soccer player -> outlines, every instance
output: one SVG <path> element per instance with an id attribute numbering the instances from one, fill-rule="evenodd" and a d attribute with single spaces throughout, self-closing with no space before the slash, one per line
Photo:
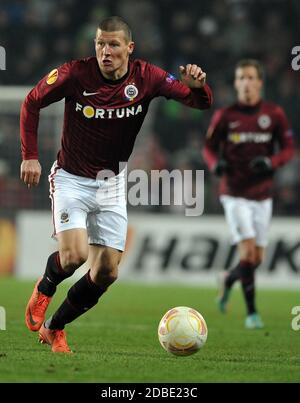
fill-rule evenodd
<path id="1" fill-rule="evenodd" d="M 65 98 L 64 123 L 60 150 L 49 177 L 54 229 L 58 244 L 58 251 L 49 256 L 43 277 L 38 280 L 27 306 L 25 316 L 26 325 L 32 331 L 39 331 L 40 342 L 51 344 L 53 352 L 71 352 L 66 340 L 64 327 L 97 304 L 99 298 L 117 278 L 118 267 L 125 244 L 127 227 L 124 166 L 120 167 L 121 162 L 127 162 L 152 99 L 161 96 L 175 100 L 193 108 L 208 109 L 212 102 L 212 93 L 206 82 L 206 74 L 198 65 L 190 64 L 180 67 L 181 82 L 165 71 L 143 60 L 129 60 L 134 48 L 130 28 L 122 18 L 115 16 L 102 20 L 96 32 L 95 45 L 96 56 L 69 62 L 53 70 L 37 84 L 27 96 L 22 105 L 20 122 L 22 151 L 21 178 L 29 187 L 38 185 L 42 169 L 38 160 L 37 135 L 40 109 Z M 51 318 L 45 321 L 45 312 L 59 284 L 71 275 L 88 259 L 89 271 L 69 289 L 67 297 Z M 113 172 L 106 177 L 107 171 Z M 113 194 L 115 202 L 111 202 Z"/>
<path id="2" fill-rule="evenodd" d="M 213 116 L 209 127 L 203 152 L 204 158 L 211 172 L 220 177 L 220 198 L 231 233 L 233 243 L 237 244 L 239 253 L 239 263 L 234 269 L 224 274 L 221 294 L 218 301 L 220 310 L 225 313 L 232 285 L 240 279 L 247 310 L 247 315 L 245 323 L 246 329 L 263 328 L 263 323 L 255 305 L 255 284 L 254 271 L 262 263 L 267 243 L 267 233 L 272 213 L 272 190 L 274 171 L 292 158 L 294 147 L 293 135 L 285 114 L 281 107 L 273 103 L 264 101 L 261 95 L 263 84 L 263 68 L 257 60 L 241 60 L 236 66 L 234 87 L 237 93 L 237 102 L 233 105 L 216 111 Z"/>

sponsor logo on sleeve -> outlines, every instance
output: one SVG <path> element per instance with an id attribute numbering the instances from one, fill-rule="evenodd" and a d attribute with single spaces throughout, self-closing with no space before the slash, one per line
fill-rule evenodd
<path id="1" fill-rule="evenodd" d="M 169 83 L 171 83 L 177 79 L 171 74 L 169 72 L 168 75 L 166 77 L 166 81 Z"/>
<path id="2" fill-rule="evenodd" d="M 53 69 L 48 75 L 46 82 L 49 85 L 51 85 L 55 83 L 58 77 L 58 71 L 57 69 Z"/>

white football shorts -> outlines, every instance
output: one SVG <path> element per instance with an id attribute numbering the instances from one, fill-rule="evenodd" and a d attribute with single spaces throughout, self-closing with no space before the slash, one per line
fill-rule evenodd
<path id="1" fill-rule="evenodd" d="M 123 251 L 125 247 L 127 228 L 127 211 L 125 187 L 125 169 L 117 175 L 105 180 L 94 179 L 74 175 L 67 172 L 63 169 L 57 167 L 56 161 L 52 167 L 49 177 L 50 189 L 50 196 L 52 203 L 52 212 L 54 228 L 54 236 L 62 231 L 80 228 L 87 229 L 89 244 L 96 244 L 111 247 Z"/>
<path id="2" fill-rule="evenodd" d="M 232 239 L 232 243 L 236 244 L 243 240 L 254 238 L 256 239 L 256 245 L 262 247 L 266 247 L 268 243 L 268 231 L 270 224 L 272 213 L 272 199 L 270 198 L 260 201 L 252 200 L 239 197 L 235 197 L 227 195 L 223 195 L 219 197 L 224 209 L 226 220 L 230 228 Z"/>

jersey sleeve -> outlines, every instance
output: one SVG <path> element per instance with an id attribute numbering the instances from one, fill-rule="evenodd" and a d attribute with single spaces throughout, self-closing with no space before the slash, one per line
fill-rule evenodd
<path id="1" fill-rule="evenodd" d="M 21 145 L 22 159 L 38 159 L 37 140 L 37 135 L 39 120 L 39 114 L 41 109 L 66 97 L 72 95 L 74 86 L 73 83 L 72 69 L 75 62 L 71 62 L 63 65 L 58 68 L 53 70 L 46 76 L 29 92 L 21 106 L 20 121 L 20 129 Z"/>
<path id="2" fill-rule="evenodd" d="M 224 116 L 224 109 L 218 109 L 213 115 L 206 135 L 205 144 L 203 150 L 203 157 L 210 170 L 212 170 L 217 162 L 219 158 L 220 151 L 223 143 L 226 137 L 226 124 Z"/>
<path id="3" fill-rule="evenodd" d="M 276 169 L 278 167 L 283 165 L 289 161 L 293 157 L 295 150 L 295 144 L 293 132 L 290 126 L 287 118 L 285 113 L 282 108 L 278 106 L 276 111 L 277 119 L 277 125 L 275 129 L 275 136 L 280 148 L 279 152 L 275 154 L 271 157 L 272 167 Z"/>
<path id="4" fill-rule="evenodd" d="M 169 73 L 158 67 L 153 65 L 149 65 L 149 73 L 151 86 L 152 96 L 153 97 L 163 96 L 168 99 L 172 99 L 181 103 L 187 106 L 197 109 L 207 109 L 211 106 L 212 102 L 212 92 L 209 86 L 206 83 L 203 88 L 198 88 L 192 89 L 188 87 Z"/>

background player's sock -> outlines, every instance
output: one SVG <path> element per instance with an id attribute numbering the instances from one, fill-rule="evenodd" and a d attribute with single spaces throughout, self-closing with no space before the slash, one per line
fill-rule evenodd
<path id="1" fill-rule="evenodd" d="M 246 261 L 241 261 L 240 264 L 240 278 L 243 292 L 245 301 L 246 303 L 248 315 L 249 315 L 256 312 L 255 301 L 255 280 L 254 273 L 256 266 Z"/>
<path id="2" fill-rule="evenodd" d="M 235 268 L 229 271 L 227 276 L 225 280 L 225 285 L 226 289 L 231 289 L 231 288 L 236 281 L 240 279 L 240 262 Z"/>
<path id="3" fill-rule="evenodd" d="M 55 313 L 51 319 L 50 324 L 47 320 L 47 326 L 51 329 L 63 329 L 66 324 L 71 322 L 84 313 L 96 305 L 101 295 L 106 291 L 107 287 L 100 287 L 93 282 L 92 281 L 90 275 L 90 271 L 69 289 L 67 297 Z"/>
<path id="4" fill-rule="evenodd" d="M 62 269 L 60 261 L 59 252 L 55 252 L 49 256 L 47 263 L 45 272 L 41 281 L 38 286 L 38 291 L 42 292 L 45 296 L 52 297 L 56 290 L 56 286 L 68 277 L 72 276 L 75 270 L 70 272 L 66 272 Z"/>

